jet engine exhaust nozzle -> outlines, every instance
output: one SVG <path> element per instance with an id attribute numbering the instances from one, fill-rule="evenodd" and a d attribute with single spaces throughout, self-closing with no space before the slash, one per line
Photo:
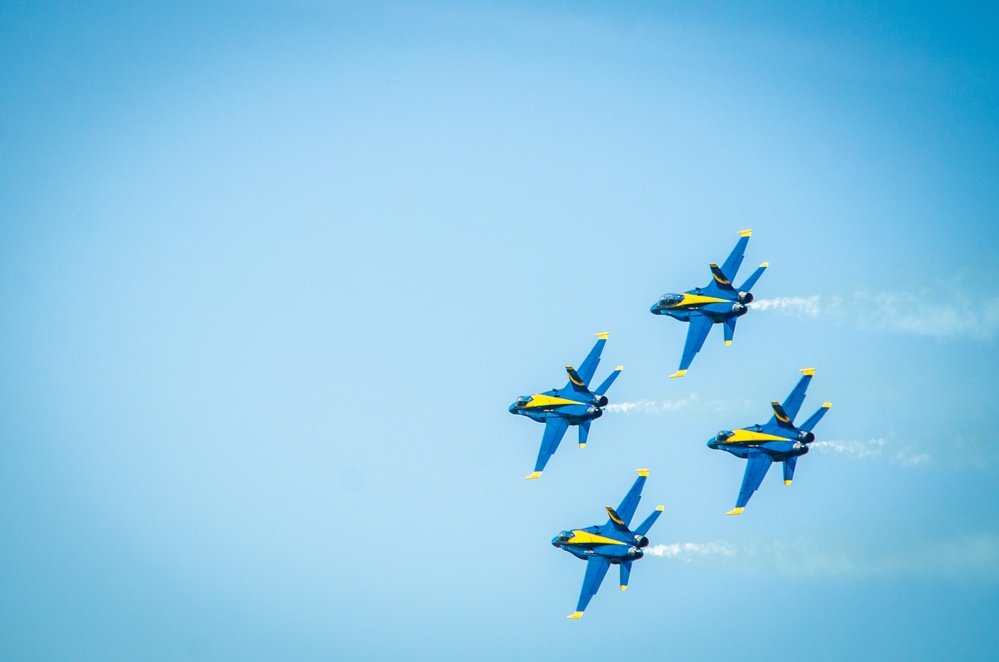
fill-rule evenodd
<path id="1" fill-rule="evenodd" d="M 743 292 L 739 291 L 737 299 L 740 304 L 747 304 L 751 303 L 754 299 L 753 294 L 749 292 Z"/>
<path id="2" fill-rule="evenodd" d="M 799 441 L 805 444 L 809 444 L 815 441 L 815 436 L 812 432 L 808 431 L 801 431 L 799 435 Z"/>

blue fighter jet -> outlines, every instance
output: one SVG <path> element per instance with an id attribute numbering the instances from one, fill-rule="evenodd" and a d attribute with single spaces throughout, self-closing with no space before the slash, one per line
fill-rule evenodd
<path id="1" fill-rule="evenodd" d="M 831 406 L 829 402 L 825 403 L 798 428 L 792 423 L 804 400 L 806 391 L 815 369 L 802 369 L 803 376 L 783 404 L 772 401 L 773 415 L 765 425 L 756 425 L 734 430 L 723 430 L 707 443 L 709 448 L 724 450 L 738 457 L 748 460 L 736 506 L 727 515 L 740 515 L 753 494 L 758 488 L 773 462 L 783 462 L 784 485 L 791 485 L 797 459 L 809 451 L 808 445 L 815 441 L 815 436 L 812 431 Z"/>
<path id="2" fill-rule="evenodd" d="M 705 288 L 696 288 L 681 294 L 666 293 L 649 309 L 654 315 L 666 315 L 685 322 L 690 322 L 679 370 L 670 377 L 677 378 L 685 375 L 694 357 L 700 350 L 713 324 L 724 323 L 724 345 L 730 345 L 733 340 L 737 319 L 748 311 L 747 305 L 754 299 L 750 291 L 768 266 L 765 261 L 737 290 L 732 283 L 743 261 L 744 253 L 752 231 L 745 230 L 738 233 L 741 238 L 721 268 L 715 263 L 709 264 L 714 278 Z"/>
<path id="3" fill-rule="evenodd" d="M 588 386 L 597 368 L 601 353 L 609 334 L 599 332 L 597 342 L 577 371 L 571 366 L 565 366 L 570 382 L 562 389 L 555 389 L 532 395 L 519 397 L 509 408 L 510 413 L 526 416 L 536 421 L 545 423 L 545 429 L 534 472 L 525 478 L 529 480 L 539 478 L 548 460 L 554 453 L 570 425 L 577 425 L 579 429 L 578 437 L 580 449 L 585 447 L 591 421 L 602 416 L 604 407 L 609 403 L 605 394 L 624 367 L 619 365 L 595 391 L 591 391 Z"/>
<path id="4" fill-rule="evenodd" d="M 632 563 L 645 555 L 642 549 L 650 543 L 646 535 L 664 509 L 661 504 L 633 531 L 628 528 L 641 498 L 641 492 L 648 475 L 648 469 L 638 469 L 639 476 L 615 512 L 611 506 L 605 506 L 610 519 L 606 524 L 560 532 L 552 541 L 553 546 L 560 548 L 587 562 L 583 584 L 575 612 L 567 617 L 571 619 L 580 619 L 592 596 L 596 594 L 611 564 L 620 565 L 620 590 L 625 590 L 628 585 Z"/>

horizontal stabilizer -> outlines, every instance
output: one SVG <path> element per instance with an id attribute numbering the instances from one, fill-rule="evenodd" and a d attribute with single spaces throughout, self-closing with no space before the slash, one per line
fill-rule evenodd
<path id="1" fill-rule="evenodd" d="M 660 505 L 635 529 L 635 533 L 645 536 L 662 513 L 664 509 L 664 507 Z"/>
<path id="2" fill-rule="evenodd" d="M 739 289 L 741 292 L 749 292 L 753 288 L 768 266 L 768 263 L 764 262 L 750 276 Z"/>
<path id="3" fill-rule="evenodd" d="M 623 366 L 618 366 L 594 392 L 600 395 L 605 395 L 608 390 L 617 378 L 623 369 Z"/>
<path id="4" fill-rule="evenodd" d="M 801 425 L 800 429 L 802 430 L 811 432 L 815 426 L 822 418 L 831 406 L 831 403 L 826 402 L 811 416 Z"/>

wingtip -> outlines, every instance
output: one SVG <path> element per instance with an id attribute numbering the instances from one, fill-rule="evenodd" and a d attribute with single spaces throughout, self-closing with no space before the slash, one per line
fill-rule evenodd
<path id="1" fill-rule="evenodd" d="M 604 340 L 608 339 L 609 335 L 609 332 L 603 332 L 595 334 L 598 339 Z"/>
<path id="2" fill-rule="evenodd" d="M 567 616 L 568 619 L 580 619 L 583 614 L 583 612 L 581 611 L 577 611 Z"/>
<path id="3" fill-rule="evenodd" d="M 738 515 L 740 514 L 744 511 L 744 507 L 737 507 L 730 511 L 725 514 L 730 516 L 734 515 Z"/>
<path id="4" fill-rule="evenodd" d="M 814 376 L 815 370 L 814 368 L 807 368 L 799 370 L 801 373 L 807 376 Z"/>
<path id="5" fill-rule="evenodd" d="M 746 230 L 740 231 L 738 233 L 740 236 L 747 237 L 751 236 L 752 232 L 751 228 Z"/>
<path id="6" fill-rule="evenodd" d="M 663 505 L 659 505 L 656 509 L 657 511 L 662 512 L 664 511 L 664 507 Z"/>
<path id="7" fill-rule="evenodd" d="M 615 370 L 618 371 L 623 371 L 624 368 L 623 365 L 618 365 Z"/>
<path id="8" fill-rule="evenodd" d="M 639 475 L 643 477 L 647 477 L 649 473 L 649 469 L 645 468 L 643 469 L 636 469 L 636 471 Z"/>
<path id="9" fill-rule="evenodd" d="M 769 266 L 769 262 L 764 262 L 762 263 L 761 263 L 760 267 L 764 268 L 768 268 Z"/>
<path id="10" fill-rule="evenodd" d="M 542 471 L 536 471 L 526 477 L 525 479 L 527 480 L 531 480 L 538 479 L 542 475 Z"/>
<path id="11" fill-rule="evenodd" d="M 586 444 L 587 443 L 579 443 L 579 448 L 585 448 Z"/>
<path id="12" fill-rule="evenodd" d="M 627 585 L 621 585 L 620 588 L 621 591 L 625 591 L 627 589 Z"/>
<path id="13" fill-rule="evenodd" d="M 675 373 L 671 375 L 670 374 L 670 378 L 680 378 L 684 376 L 686 374 L 687 370 L 680 370 Z"/>
<path id="14" fill-rule="evenodd" d="M 785 480 L 784 483 L 785 486 L 788 486 L 792 484 L 792 480 Z"/>
<path id="15" fill-rule="evenodd" d="M 830 406 L 832 406 L 831 402 L 827 402 L 823 404 L 822 407 L 827 409 L 832 407 Z"/>
<path id="16" fill-rule="evenodd" d="M 725 340 L 724 343 L 725 346 L 729 346 L 732 344 L 732 340 Z"/>

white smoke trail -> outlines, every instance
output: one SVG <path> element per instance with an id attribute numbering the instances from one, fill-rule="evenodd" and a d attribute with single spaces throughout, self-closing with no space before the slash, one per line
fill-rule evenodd
<path id="1" fill-rule="evenodd" d="M 689 562 L 695 558 L 707 556 L 720 556 L 729 557 L 735 555 L 735 549 L 726 544 L 713 542 L 709 543 L 692 543 L 660 544 L 648 547 L 644 550 L 647 555 L 669 558 L 676 558 Z"/>
<path id="2" fill-rule="evenodd" d="M 847 540 L 839 538 L 822 541 L 806 538 L 751 543 L 738 547 L 723 542 L 662 544 L 645 548 L 646 556 L 675 560 L 720 565 L 734 572 L 817 578 L 841 577 L 852 580 L 873 577 L 934 577 L 947 580 L 999 582 L 999 535 L 987 532 L 967 534 L 950 539 L 931 539 L 899 545 L 886 540 L 877 545 L 869 540 Z"/>
<path id="3" fill-rule="evenodd" d="M 758 300 L 751 303 L 750 307 L 756 310 L 773 310 L 791 316 L 814 318 L 818 317 L 821 311 L 820 304 L 820 295 L 814 295 L 809 297 L 782 297 Z"/>
<path id="4" fill-rule="evenodd" d="M 689 396 L 676 400 L 669 400 L 660 402 L 651 400 L 642 400 L 634 402 L 613 403 L 606 406 L 605 410 L 614 413 L 622 413 L 626 414 L 637 413 L 653 414 L 658 413 L 670 412 L 685 408 L 697 401 L 697 394 L 692 394 Z"/>
<path id="5" fill-rule="evenodd" d="M 887 456 L 905 466 L 911 466 L 927 464 L 932 460 L 929 453 L 916 453 L 911 449 L 896 443 L 891 444 L 883 438 L 877 438 L 864 441 L 845 441 L 839 440 L 817 441 L 810 445 L 812 449 L 821 452 L 835 454 L 853 459 L 866 459 Z M 888 454 L 889 444 L 894 448 L 894 453 Z"/>
<path id="6" fill-rule="evenodd" d="M 779 297 L 754 301 L 748 306 L 759 311 L 775 311 L 787 316 L 802 318 L 835 317 L 849 317 L 859 328 L 881 330 L 941 338 L 965 337 L 985 341 L 993 339 L 999 332 L 999 296 L 975 296 L 956 289 L 941 293 L 928 290 L 896 293 L 890 292 L 871 293 L 859 291 L 847 298 L 834 297 L 825 303 L 818 294 L 806 297 Z"/>

